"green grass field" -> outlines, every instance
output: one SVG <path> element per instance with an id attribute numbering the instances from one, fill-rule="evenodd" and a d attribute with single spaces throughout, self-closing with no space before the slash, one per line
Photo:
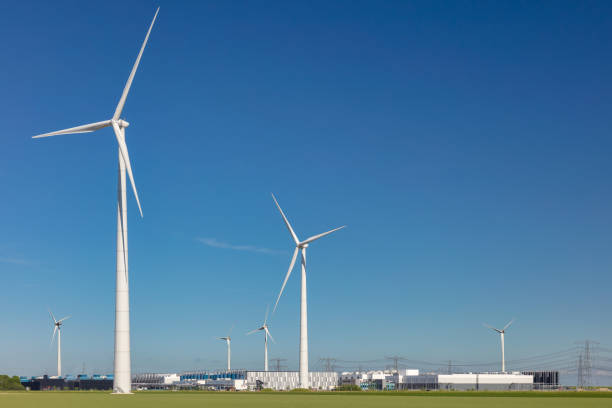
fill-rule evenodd
<path id="1" fill-rule="evenodd" d="M 245 393 L 205 392 L 140 392 L 133 395 L 111 395 L 105 392 L 0 392 L 0 408 L 70 408 L 74 407 L 93 408 L 111 407 L 116 408 L 159 408 L 163 407 L 176 408 L 207 407 L 232 408 L 237 407 L 262 408 L 310 407 L 325 408 L 329 407 L 350 408 L 372 407 L 391 408 L 400 407 L 429 408 L 448 407 L 467 408 L 490 407 L 548 408 L 583 407 L 587 408 L 612 407 L 612 392 L 604 393 L 589 392 L 585 393 L 465 393 L 302 393 Z"/>

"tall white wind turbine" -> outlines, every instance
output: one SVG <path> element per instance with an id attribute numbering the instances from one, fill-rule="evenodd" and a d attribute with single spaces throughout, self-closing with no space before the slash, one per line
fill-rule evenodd
<path id="1" fill-rule="evenodd" d="M 512 319 L 511 321 L 506 324 L 503 328 L 504 329 L 498 329 L 487 324 L 484 324 L 484 326 L 493 330 L 500 334 L 501 341 L 501 345 L 502 367 L 502 372 L 506 373 L 505 372 L 505 360 L 504 337 L 506 329 L 508 329 L 515 319 Z"/>
<path id="2" fill-rule="evenodd" d="M 57 332 L 57 376 L 60 377 L 62 376 L 61 369 L 61 327 L 64 321 L 70 318 L 72 316 L 67 316 L 57 321 L 54 316 L 49 309 L 49 313 L 53 321 L 54 325 L 53 336 L 52 334 L 51 344 L 54 340 Z"/>
<path id="3" fill-rule="evenodd" d="M 267 323 L 269 309 L 270 308 L 266 309 L 266 313 L 263 325 L 258 328 L 247 333 L 249 335 L 259 331 L 264 331 L 264 371 L 268 371 L 268 336 L 274 342 L 275 342 L 269 330 Z"/>
<path id="4" fill-rule="evenodd" d="M 121 116 L 130 88 L 160 8 L 158 8 L 148 30 L 138 55 L 134 64 L 112 118 L 107 120 L 43 134 L 33 137 L 40 138 L 58 135 L 92 132 L 107 127 L 112 127 L 118 144 L 118 201 L 117 234 L 116 290 L 115 317 L 114 374 L 113 393 L 131 393 L 130 325 L 129 314 L 128 248 L 126 192 L 126 170 L 134 193 L 141 217 L 142 211 L 132 172 L 131 164 L 125 139 L 125 129 L 130 125 Z"/>
<path id="5" fill-rule="evenodd" d="M 227 346 L 227 371 L 231 370 L 231 332 L 233 328 L 233 325 L 226 337 L 221 337 L 217 338 L 226 342 Z"/>
<path id="6" fill-rule="evenodd" d="M 299 251 L 301 250 L 301 291 L 300 324 L 299 372 L 299 380 L 300 388 L 309 388 L 308 364 L 308 344 L 307 321 L 307 301 L 306 278 L 306 249 L 310 243 L 347 226 L 342 226 L 320 234 L 311 237 L 303 241 L 300 241 L 290 224 L 273 194 L 271 195 L 296 245 L 289 268 L 284 280 L 273 310 L 275 311 L 286 284 L 294 266 Z"/>

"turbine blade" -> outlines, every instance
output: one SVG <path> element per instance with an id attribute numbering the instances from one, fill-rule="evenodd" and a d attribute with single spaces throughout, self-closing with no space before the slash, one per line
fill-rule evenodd
<path id="1" fill-rule="evenodd" d="M 300 244 L 297 236 L 291 226 L 283 211 L 282 210 L 275 197 L 272 193 L 272 197 L 282 216 L 286 225 L 296 244 L 296 245 Z"/>
<path id="2" fill-rule="evenodd" d="M 263 326 L 264 325 L 265 326 L 266 325 L 269 312 L 269 305 L 267 305 L 265 317 Z"/>
<path id="3" fill-rule="evenodd" d="M 346 225 L 345 225 L 320 234 L 313 236 L 300 243 L 301 244 L 307 244 L 316 240 L 322 237 L 330 234 L 346 227 Z"/>
<path id="4" fill-rule="evenodd" d="M 276 343 L 269 330 L 268 329 L 267 327 L 265 330 L 268 335 L 275 344 L 276 344 Z"/>
<path id="5" fill-rule="evenodd" d="M 50 346 L 53 344 L 57 330 L 58 330 L 57 326 L 54 326 L 54 328 L 50 344 Z"/>
<path id="6" fill-rule="evenodd" d="M 69 316 L 67 316 L 59 320 L 58 322 L 61 322 L 66 320 L 70 318 L 71 318 L 70 314 Z"/>
<path id="7" fill-rule="evenodd" d="M 34 138 L 40 138 L 58 135 L 71 134 L 84 133 L 88 133 L 111 125 L 110 119 L 105 121 L 99 122 L 82 125 L 75 127 L 56 131 L 38 135 L 31 137 Z"/>
<path id="8" fill-rule="evenodd" d="M 296 247 L 289 267 L 288 271 L 286 275 L 279 294 L 276 301 L 275 305 L 273 309 L 273 313 L 274 313 L 276 309 L 281 296 L 284 290 L 286 284 L 294 266 L 297 256 L 300 247 Z"/>
<path id="9" fill-rule="evenodd" d="M 56 322 L 57 324 L 57 321 L 52 313 L 50 309 L 48 309 L 49 313 L 51 317 L 55 324 Z"/>
<path id="10" fill-rule="evenodd" d="M 514 318 L 501 330 L 505 331 L 515 320 L 515 318 Z"/>
<path id="11" fill-rule="evenodd" d="M 246 334 L 246 335 L 250 335 L 254 333 L 255 333 L 261 329 L 256 329 L 251 331 L 247 333 Z"/>
<path id="12" fill-rule="evenodd" d="M 149 36 L 159 11 L 159 7 L 158 7 L 155 14 L 150 26 L 147 32 L 146 36 L 132 70 L 124 88 L 122 95 L 116 108 L 115 112 L 113 116 L 113 120 L 118 120 L 121 114 L 127 97 L 134 77 L 136 72 L 144 50 L 148 41 Z"/>
<path id="13" fill-rule="evenodd" d="M 123 159 L 125 164 L 126 168 L 132 187 L 138 206 L 141 217 L 143 217 L 141 206 L 135 184 L 130 162 L 128 150 L 125 141 L 124 133 L 119 127 L 116 121 L 112 121 L 112 124 L 120 150 Z"/>
<path id="14" fill-rule="evenodd" d="M 487 324 L 483 323 L 484 326 L 493 330 L 499 333 L 500 333 L 502 332 L 498 329 L 494 327 Z"/>

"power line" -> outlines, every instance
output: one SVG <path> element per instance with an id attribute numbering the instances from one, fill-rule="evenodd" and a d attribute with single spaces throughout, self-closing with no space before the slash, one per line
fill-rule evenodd
<path id="1" fill-rule="evenodd" d="M 275 361 L 276 361 L 276 371 L 282 371 L 282 368 L 286 368 L 287 367 L 281 364 L 282 361 L 286 361 L 286 359 L 280 358 L 273 358 L 270 360 Z"/>
<path id="2" fill-rule="evenodd" d="M 328 372 L 335 371 L 335 369 L 336 365 L 334 364 L 337 360 L 334 358 L 326 357 L 318 359 L 320 362 L 324 362 L 325 364 L 325 370 Z"/>
<path id="3" fill-rule="evenodd" d="M 385 359 L 394 361 L 394 364 L 395 372 L 398 372 L 398 361 L 403 360 L 405 360 L 405 358 L 401 356 L 393 355 L 395 356 L 385 356 Z"/>

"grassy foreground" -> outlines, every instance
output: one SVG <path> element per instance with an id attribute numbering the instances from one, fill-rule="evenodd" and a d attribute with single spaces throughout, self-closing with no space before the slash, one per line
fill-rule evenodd
<path id="1" fill-rule="evenodd" d="M 583 407 L 587 408 L 612 407 L 612 393 L 576 393 L 572 392 L 558 393 L 455 393 L 449 392 L 435 393 L 253 393 L 196 392 L 141 392 L 126 396 L 112 395 L 106 392 L 0 392 L 0 407 L 15 408 L 70 408 L 74 407 L 101 408 L 105 407 L 122 408 L 159 408 L 164 407 L 181 408 L 204 407 L 232 408 L 236 407 L 263 408 L 307 407 L 328 408 L 355 408 L 368 407 L 393 408 L 397 407 L 432 408 L 444 407 L 463 408 L 493 407 L 548 408 Z"/>

